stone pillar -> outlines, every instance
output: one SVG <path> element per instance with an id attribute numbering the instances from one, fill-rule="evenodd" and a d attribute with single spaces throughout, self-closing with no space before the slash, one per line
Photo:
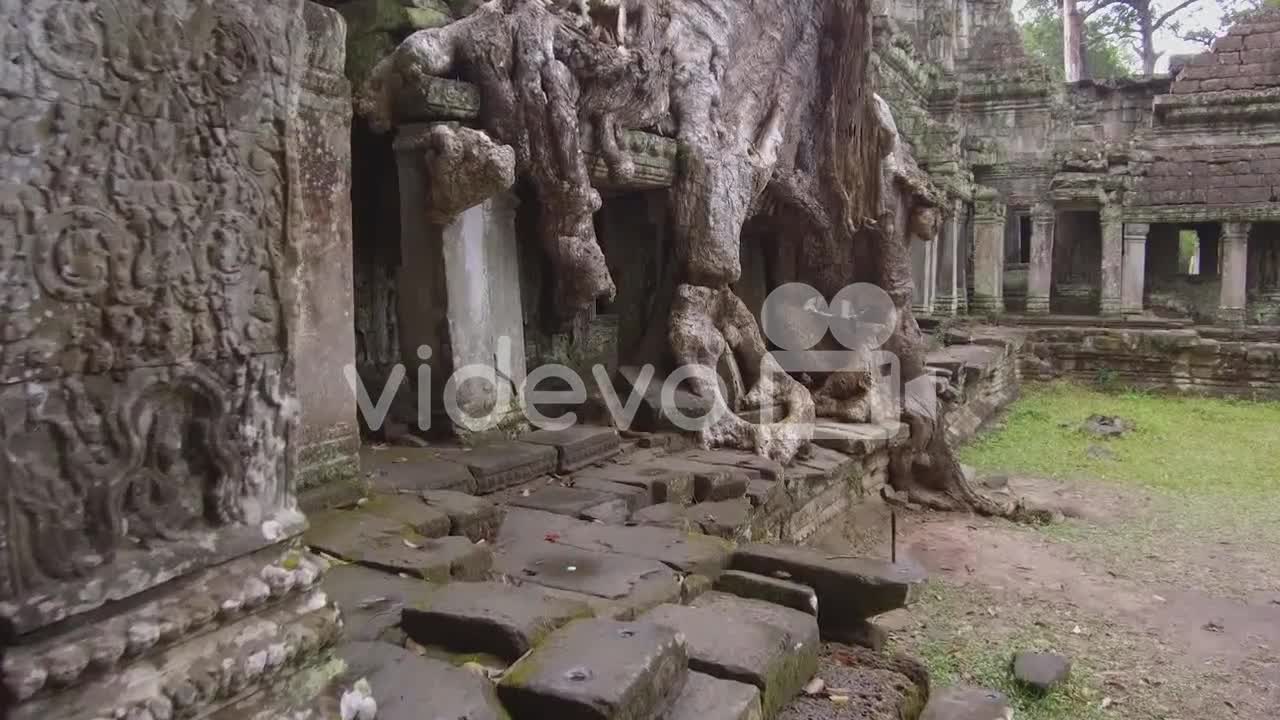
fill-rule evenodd
<path id="1" fill-rule="evenodd" d="M 948 316 L 957 315 L 964 292 L 961 272 L 963 260 L 961 240 L 964 227 L 964 204 L 962 200 L 954 199 L 943 223 L 938 241 L 937 254 L 936 292 L 934 308 L 935 313 Z"/>
<path id="2" fill-rule="evenodd" d="M 1149 225 L 1144 223 L 1124 223 L 1123 228 L 1124 251 L 1123 256 L 1123 272 L 1121 305 L 1123 314 L 1142 314 L 1144 305 L 1144 289 L 1146 258 L 1146 247 Z"/>
<path id="3" fill-rule="evenodd" d="M 1026 309 L 1027 314 L 1045 314 L 1049 313 L 1053 263 L 1053 248 L 1055 228 L 1055 211 L 1051 203 L 1037 203 L 1032 210 L 1032 228 Z"/>
<path id="4" fill-rule="evenodd" d="M 937 240 L 930 239 L 912 238 L 913 296 L 913 312 L 918 315 L 933 314 L 936 296 L 937 264 Z"/>
<path id="5" fill-rule="evenodd" d="M 1122 312 L 1122 274 L 1124 250 L 1122 209 L 1116 205 L 1108 205 L 1103 207 L 1100 213 L 1101 223 L 1101 270 L 1100 311 L 1103 316 L 1119 316 Z"/>
<path id="6" fill-rule="evenodd" d="M 350 352 L 349 279 L 348 90 L 343 79 L 345 28 L 336 11 L 298 0 L 39 2 L 3 2 L 10 38 L 0 73 L 8 141 L 0 149 L 5 202 L 0 203 L 0 561 L 0 715 L 13 720 L 129 718 L 285 718 L 304 707 L 331 718 L 339 709 L 313 699 L 338 670 L 329 652 L 341 631 L 339 611 L 318 586 L 326 564 L 295 542 L 306 525 L 296 499 L 299 447 L 311 424 L 330 427 L 350 420 L 337 387 Z"/>
<path id="7" fill-rule="evenodd" d="M 995 190 L 982 187 L 975 195 L 974 240 L 974 296 L 971 310 L 976 313 L 987 314 L 998 314 L 1004 312 L 1003 289 L 1004 252 L 1007 209 Z"/>
<path id="8" fill-rule="evenodd" d="M 1221 292 L 1218 315 L 1221 322 L 1229 324 L 1241 324 L 1245 323 L 1247 304 L 1247 268 L 1249 223 L 1228 222 L 1222 224 L 1221 241 Z"/>
<path id="9" fill-rule="evenodd" d="M 515 216 L 517 202 L 512 192 L 502 190 L 456 212 L 454 207 L 442 212 L 442 193 L 452 192 L 437 185 L 450 179 L 446 158 L 431 155 L 436 123 L 399 127 L 396 145 L 401 201 L 401 264 L 397 283 L 399 335 L 403 362 L 410 369 L 409 380 L 416 385 L 419 365 L 425 360 L 431 367 L 430 392 L 426 406 L 417 408 L 419 428 L 451 422 L 455 432 L 464 437 L 505 428 L 520 420 L 517 392 L 525 382 L 526 366 Z M 457 370 L 486 368 L 496 382 L 473 380 L 457 385 L 457 410 L 478 420 L 470 424 L 448 414 L 447 395 L 453 392 L 446 383 Z M 420 387 L 414 404 L 425 397 Z M 477 201 L 474 197 L 459 204 Z"/>

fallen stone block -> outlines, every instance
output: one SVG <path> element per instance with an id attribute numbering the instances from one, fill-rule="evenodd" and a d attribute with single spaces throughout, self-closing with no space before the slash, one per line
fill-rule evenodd
<path id="1" fill-rule="evenodd" d="M 816 550 L 791 546 L 753 544 L 738 548 L 731 559 L 729 568 L 776 577 L 782 572 L 786 578 L 812 586 L 818 594 L 820 618 L 829 614 L 834 622 L 850 619 L 865 619 L 903 606 L 908 602 L 912 590 L 922 585 L 927 577 L 919 567 L 870 559 L 830 558 Z"/>
<path id="2" fill-rule="evenodd" d="M 690 504 L 693 500 L 694 486 L 693 474 L 687 471 L 674 470 L 668 467 L 650 465 L 643 464 L 622 464 L 612 465 L 601 468 L 589 468 L 574 475 L 575 481 L 584 478 L 590 478 L 643 488 L 648 494 L 652 503 Z"/>
<path id="3" fill-rule="evenodd" d="M 851 475 L 858 465 L 858 460 L 847 454 L 819 446 L 813 448 L 812 452 L 806 457 L 796 459 L 793 471 L 805 471 L 818 474 L 825 479 L 841 479 Z"/>
<path id="4" fill-rule="evenodd" d="M 368 682 L 377 705 L 377 720 L 420 720 L 425 710 L 430 707 L 431 717 L 477 720 L 508 720 L 508 715 L 499 702 L 492 683 L 482 676 L 435 659 L 420 656 L 401 647 L 381 642 L 351 642 L 339 646 L 338 653 L 347 666 L 343 677 L 333 685 L 339 691 L 348 689 L 357 681 L 363 678 Z"/>
<path id="5" fill-rule="evenodd" d="M 577 425 L 561 430 L 540 430 L 521 436 L 521 442 L 550 447 L 556 449 L 558 470 L 562 473 L 573 472 L 586 466 L 612 457 L 620 451 L 620 439 L 614 428 L 582 425 Z"/>
<path id="6" fill-rule="evenodd" d="M 573 487 L 597 491 L 606 493 L 624 501 L 626 507 L 629 512 L 635 511 L 652 503 L 651 494 L 642 486 L 620 483 L 593 477 L 575 476 Z"/>
<path id="7" fill-rule="evenodd" d="M 1014 720 L 1013 710 L 1005 696 L 996 691 L 979 688 L 962 686 L 942 689 L 933 693 L 919 720 Z"/>
<path id="8" fill-rule="evenodd" d="M 763 717 L 759 689 L 749 684 L 716 678 L 702 673 L 690 672 L 683 689 L 664 717 L 668 720 L 759 720 Z"/>
<path id="9" fill-rule="evenodd" d="M 817 616 L 818 612 L 818 600 L 815 591 L 809 586 L 777 578 L 735 570 L 723 572 L 714 584 L 716 590 L 745 598 L 765 601 Z"/>
<path id="10" fill-rule="evenodd" d="M 785 494 L 785 487 L 783 483 L 761 479 L 754 479 L 749 482 L 747 489 L 746 496 L 754 508 L 771 507 Z"/>
<path id="11" fill-rule="evenodd" d="M 821 617 L 819 622 L 821 636 L 824 642 L 837 642 L 851 645 L 855 645 L 877 651 L 882 651 L 888 642 L 889 636 L 887 629 L 869 620 L 853 618 L 840 622 L 823 622 Z"/>
<path id="12" fill-rule="evenodd" d="M 450 519 L 450 534 L 464 536 L 473 541 L 494 541 L 505 513 L 501 507 L 487 500 L 470 495 L 452 491 L 427 491 L 420 495 L 426 504 L 444 513 Z"/>
<path id="13" fill-rule="evenodd" d="M 1057 654 L 1023 651 L 1014 656 L 1012 666 L 1014 676 L 1018 681 L 1039 692 L 1046 693 L 1065 682 L 1069 677 L 1072 665 L 1071 661 Z"/>
<path id="14" fill-rule="evenodd" d="M 559 455 L 554 447 L 513 441 L 502 441 L 476 447 L 452 457 L 465 465 L 475 478 L 475 493 L 486 494 L 526 482 L 556 470 Z"/>
<path id="15" fill-rule="evenodd" d="M 585 520 L 610 525 L 621 525 L 627 522 L 631 513 L 625 500 L 618 498 L 614 498 L 582 511 L 579 517 Z"/>
<path id="16" fill-rule="evenodd" d="M 813 617 L 790 609 L 715 593 L 707 593 L 690 606 L 662 605 L 642 616 L 642 620 L 670 627 L 686 637 L 690 669 L 719 678 L 753 685 L 761 691 L 761 702 L 764 718 L 772 717 L 793 697 L 801 691 L 817 669 L 819 645 L 817 624 Z"/>
<path id="17" fill-rule="evenodd" d="M 553 633 L 538 647 L 510 668 L 499 685 L 497 693 L 515 718 L 563 718 L 577 720 L 658 720 L 682 687 L 687 671 L 687 658 L 683 644 L 672 629 L 648 623 L 591 619 L 575 621 Z"/>
<path id="18" fill-rule="evenodd" d="M 694 524 L 687 515 L 685 511 L 685 506 L 671 503 L 659 503 L 641 509 L 631 515 L 630 522 L 640 525 L 672 529 L 687 533 L 694 528 Z"/>
<path id="19" fill-rule="evenodd" d="M 399 522 L 369 513 L 350 511 L 330 511 L 317 517 L 305 537 L 307 544 L 319 551 L 352 562 L 393 573 L 402 573 L 431 581 L 444 582 L 452 579 L 483 580 L 493 561 L 488 547 L 475 545 L 465 537 L 424 538 Z"/>
<path id="20" fill-rule="evenodd" d="M 729 539 L 737 538 L 745 535 L 752 517 L 752 508 L 748 499 L 740 497 L 735 499 L 716 502 L 704 502 L 691 506 L 685 510 L 687 517 L 707 535 Z"/>
<path id="21" fill-rule="evenodd" d="M 616 497 L 607 493 L 582 487 L 566 487 L 558 485 L 548 485 L 532 492 L 526 496 L 518 496 L 508 501 L 511 506 L 520 507 L 574 517 L 581 515 L 586 510 Z"/>
<path id="22" fill-rule="evenodd" d="M 553 542 L 542 541 L 525 546 L 505 547 L 495 557 L 494 570 L 519 582 L 533 584 L 602 598 L 636 610 L 647 608 L 678 599 L 680 595 L 680 584 L 674 570 L 656 561 L 630 556 L 588 551 Z"/>
<path id="23" fill-rule="evenodd" d="M 776 461 L 747 451 L 723 449 L 709 450 L 698 449 L 682 453 L 679 457 L 699 463 L 729 467 L 745 472 L 749 479 L 763 479 L 777 481 L 784 479 L 785 471 L 782 465 Z"/>
<path id="24" fill-rule="evenodd" d="M 368 475 L 374 491 L 380 493 L 419 493 L 426 490 L 455 490 L 468 493 L 475 492 L 475 480 L 465 465 L 442 458 L 429 448 L 390 447 L 382 449 L 362 449 L 360 456 L 361 471 Z"/>
<path id="25" fill-rule="evenodd" d="M 591 608 L 584 602 L 552 597 L 534 585 L 517 586 L 492 582 L 451 583 L 404 609 L 402 627 L 409 637 L 424 645 L 436 645 L 457 653 L 486 653 L 510 662 L 516 660 L 556 629 L 575 619 L 592 616 Z"/>
<path id="26" fill-rule="evenodd" d="M 815 425 L 813 442 L 820 447 L 853 456 L 864 456 L 878 450 L 897 445 L 909 437 L 909 427 L 903 423 L 895 421 L 883 423 L 841 423 L 829 421 L 820 421 Z"/>
<path id="27" fill-rule="evenodd" d="M 448 516 L 439 510 L 428 506 L 420 497 L 413 495 L 374 495 L 355 512 L 369 513 L 402 523 L 423 537 L 436 538 L 449 535 L 451 527 L 451 522 Z"/>
<path id="28" fill-rule="evenodd" d="M 322 588 L 329 597 L 337 603 L 342 613 L 344 627 L 343 638 L 348 641 L 372 641 L 386 638 L 386 633 L 399 625 L 403 608 L 426 599 L 436 587 L 419 579 L 407 578 L 354 564 L 333 566 L 322 578 Z"/>

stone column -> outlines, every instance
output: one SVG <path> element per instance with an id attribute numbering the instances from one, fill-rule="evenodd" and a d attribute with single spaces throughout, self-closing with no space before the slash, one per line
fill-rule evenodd
<path id="1" fill-rule="evenodd" d="M 1004 244 L 1007 210 L 996 191 L 989 188 L 981 188 L 975 195 L 974 240 L 974 296 L 971 310 L 976 313 L 996 314 L 1004 312 L 1003 292 Z"/>
<path id="2" fill-rule="evenodd" d="M 936 296 L 936 287 L 937 241 L 914 238 L 912 242 L 912 262 L 914 287 L 913 296 L 913 312 L 918 315 L 933 313 Z"/>
<path id="3" fill-rule="evenodd" d="M 1123 259 L 1123 271 L 1121 305 L 1123 314 L 1141 314 L 1143 310 L 1147 236 L 1149 231 L 1149 225 L 1144 223 L 1125 223 L 1123 227 L 1124 250 Z"/>
<path id="4" fill-rule="evenodd" d="M 473 160 L 480 152 L 452 157 L 437 153 L 438 148 L 487 143 L 477 132 L 438 124 L 416 124 L 399 127 L 396 144 L 401 200 L 401 264 L 398 277 L 398 321 L 402 361 L 409 370 L 408 380 L 416 386 L 421 363 L 430 364 L 430 394 L 426 403 L 420 387 L 415 400 L 419 428 L 451 422 L 456 433 L 463 436 L 500 429 L 519 419 L 517 390 L 523 385 L 526 369 L 518 256 L 515 226 L 516 198 L 502 187 L 510 185 L 508 177 L 496 177 L 494 184 L 459 192 L 447 185 L 461 177 L 455 163 Z M 453 394 L 446 383 L 455 372 L 465 367 L 486 368 L 495 382 L 479 380 L 460 383 L 457 388 L 457 409 L 473 418 L 488 417 L 489 421 L 466 425 L 447 415 L 446 393 Z"/>
<path id="5" fill-rule="evenodd" d="M 1103 316 L 1119 316 L 1123 310 L 1121 300 L 1123 255 L 1123 224 L 1121 207 L 1114 205 L 1108 205 L 1103 207 L 1100 213 L 1101 221 L 1101 270 L 1100 311 Z"/>
<path id="6" fill-rule="evenodd" d="M 1051 203 L 1037 203 L 1032 210 L 1032 229 L 1026 308 L 1027 314 L 1048 314 L 1050 307 L 1055 221 L 1056 215 Z"/>
<path id="7" fill-rule="evenodd" d="M 937 252 L 936 293 L 934 307 L 934 312 L 942 315 L 955 316 L 960 306 L 959 301 L 964 293 L 958 265 L 963 262 L 960 242 L 964 227 L 964 205 L 962 200 L 956 199 L 951 202 L 951 207 L 943 223 L 938 242 Z"/>
<path id="8" fill-rule="evenodd" d="M 1221 322 L 1229 324 L 1243 324 L 1246 318 L 1247 298 L 1247 267 L 1249 223 L 1228 222 L 1222 224 L 1221 243 L 1221 291 L 1218 316 Z"/>

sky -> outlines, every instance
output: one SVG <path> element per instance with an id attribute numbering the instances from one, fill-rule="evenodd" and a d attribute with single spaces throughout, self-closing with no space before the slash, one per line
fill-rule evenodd
<path id="1" fill-rule="evenodd" d="M 1162 73 L 1167 71 L 1169 56 L 1180 54 L 1195 54 L 1206 50 L 1204 45 L 1183 40 L 1165 31 L 1157 32 L 1155 39 L 1156 50 L 1164 52 L 1156 64 L 1156 71 Z M 1208 27 L 1218 29 L 1218 35 L 1226 29 L 1219 28 L 1221 17 L 1221 8 L 1215 0 L 1200 0 L 1197 4 L 1181 12 L 1179 16 L 1186 27 Z M 1013 9 L 1016 17 L 1020 16 L 1026 0 L 1013 0 Z M 1081 1 L 1080 6 L 1088 4 Z"/>

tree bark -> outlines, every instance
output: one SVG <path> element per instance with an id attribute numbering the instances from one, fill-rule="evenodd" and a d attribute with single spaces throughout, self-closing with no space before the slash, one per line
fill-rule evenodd
<path id="1" fill-rule="evenodd" d="M 1077 5 L 1077 0 L 1063 0 L 1062 10 L 1065 80 L 1069 83 L 1077 82 L 1083 79 L 1083 21 Z"/>

